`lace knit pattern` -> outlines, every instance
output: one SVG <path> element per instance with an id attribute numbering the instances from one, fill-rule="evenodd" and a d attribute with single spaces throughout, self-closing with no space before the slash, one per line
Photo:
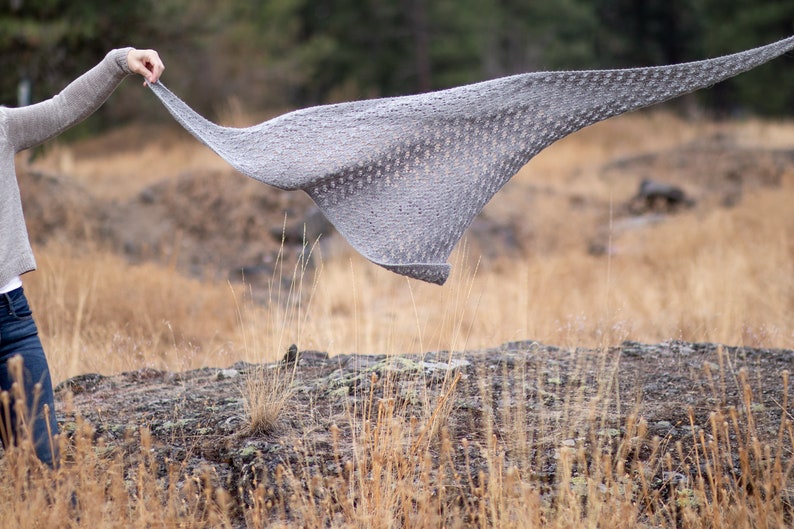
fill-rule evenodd
<path id="1" fill-rule="evenodd" d="M 449 275 L 448 256 L 476 215 L 522 166 L 549 144 L 581 128 L 613 116 L 667 100 L 713 84 L 764 63 L 794 48 L 794 36 L 759 48 L 714 59 L 669 66 L 628 69 L 528 73 L 431 93 L 313 107 L 293 112 L 245 129 L 221 127 L 201 117 L 160 83 L 150 87 L 176 119 L 196 137 L 243 174 L 281 189 L 301 189 L 308 193 L 348 242 L 366 258 L 396 273 L 442 285 Z"/>

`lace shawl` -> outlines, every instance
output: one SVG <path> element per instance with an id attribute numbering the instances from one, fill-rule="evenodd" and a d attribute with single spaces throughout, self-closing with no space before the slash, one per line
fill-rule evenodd
<path id="1" fill-rule="evenodd" d="M 794 36 L 775 43 L 723 57 L 675 65 L 629 69 L 527 73 L 429 93 L 313 107 L 295 111 L 248 128 L 220 127 L 197 114 L 160 82 L 150 87 L 180 124 L 241 173 L 277 188 L 306 191 L 351 245 L 370 261 L 402 275 L 443 285 L 449 274 L 448 256 L 470 223 L 497 191 L 538 152 L 555 141 L 593 123 L 703 88 L 758 66 L 794 48 Z"/>

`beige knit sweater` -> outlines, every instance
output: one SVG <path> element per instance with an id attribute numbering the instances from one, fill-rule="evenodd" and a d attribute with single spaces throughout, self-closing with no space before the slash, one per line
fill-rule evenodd
<path id="1" fill-rule="evenodd" d="M 125 77 L 131 73 L 127 64 L 127 55 L 130 48 L 111 50 L 99 64 L 68 85 L 62 92 L 50 99 L 30 106 L 19 108 L 0 107 L 0 286 L 7 284 L 16 277 L 34 269 L 36 265 L 27 234 L 15 169 L 14 157 L 16 153 L 42 143 L 88 117 L 106 100 Z"/>

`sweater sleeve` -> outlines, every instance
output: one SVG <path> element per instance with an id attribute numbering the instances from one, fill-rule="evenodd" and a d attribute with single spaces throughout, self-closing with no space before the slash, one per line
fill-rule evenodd
<path id="1" fill-rule="evenodd" d="M 59 94 L 45 101 L 24 107 L 6 109 L 8 139 L 16 152 L 41 144 L 88 117 L 103 104 L 125 77 L 131 73 L 127 64 L 127 54 L 131 48 L 123 48 L 110 51 L 101 62 L 65 87 Z"/>

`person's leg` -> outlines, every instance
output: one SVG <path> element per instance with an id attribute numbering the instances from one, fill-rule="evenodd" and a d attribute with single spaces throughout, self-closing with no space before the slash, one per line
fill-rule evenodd
<path id="1" fill-rule="evenodd" d="M 17 419 L 14 412 L 13 393 L 10 388 L 14 382 L 14 370 L 8 361 L 18 355 L 22 360 L 22 373 L 25 403 L 28 408 L 28 424 L 32 424 L 31 432 L 37 456 L 43 462 L 52 467 L 57 464 L 57 445 L 52 437 L 58 433 L 54 405 L 54 396 L 48 364 L 39 338 L 36 326 L 22 288 L 0 295 L 0 390 L 10 392 L 11 400 L 7 414 L 4 406 L 0 402 L 0 420 L 5 427 L 10 426 L 11 432 L 4 432 L 3 444 L 7 442 L 8 433 L 15 439 Z M 7 428 L 0 428 L 1 432 Z"/>

